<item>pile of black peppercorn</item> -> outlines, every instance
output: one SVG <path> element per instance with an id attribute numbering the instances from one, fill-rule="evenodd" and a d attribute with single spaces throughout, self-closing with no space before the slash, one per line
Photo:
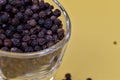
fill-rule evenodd
<path id="1" fill-rule="evenodd" d="M 33 52 L 42 50 L 48 48 L 52 46 L 64 38 L 64 31 L 62 27 L 62 21 L 58 18 L 61 14 L 60 10 L 58 9 L 54 9 L 54 6 L 49 4 L 50 3 L 43 1 L 45 0 L 38 1 L 40 0 L 0 0 L 0 49 L 2 50 L 14 52 Z"/>

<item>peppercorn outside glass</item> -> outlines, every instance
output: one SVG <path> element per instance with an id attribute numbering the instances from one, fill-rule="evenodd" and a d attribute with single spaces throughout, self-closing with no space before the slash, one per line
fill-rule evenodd
<path id="1" fill-rule="evenodd" d="M 68 42 L 70 38 L 71 32 L 71 23 L 68 15 L 66 11 L 63 7 L 58 1 L 59 0 L 44 0 L 44 1 L 49 3 L 49 4 L 53 5 L 56 10 L 56 8 L 59 9 L 61 12 L 61 16 L 58 18 L 62 21 L 63 27 L 63 28 L 65 31 L 65 35 L 63 39 L 54 45 L 46 49 L 44 49 L 40 51 L 33 52 L 27 53 L 21 53 L 9 52 L 0 50 L 0 80 L 55 80 L 54 75 L 55 75 L 57 70 L 61 63 L 61 61 L 64 55 L 67 45 Z M 26 13 L 30 15 L 32 15 L 32 12 L 29 10 L 27 10 Z M 29 23 L 34 26 L 37 23 Z M 47 34 L 51 34 L 51 31 L 48 31 Z M 35 19 L 37 19 L 36 14 L 34 14 Z M 50 18 L 52 19 L 56 18 L 54 16 Z M 16 25 L 17 24 L 16 19 L 14 24 Z M 40 20 L 39 23 L 42 24 L 42 20 Z M 32 38 L 36 37 L 34 34 Z M 43 15 L 40 17 L 44 17 L 44 15 Z M 39 13 L 42 14 L 43 12 Z M 30 1 L 28 0 L 27 0 L 25 1 Z M 53 30 L 55 30 L 54 27 Z M 40 34 L 39 36 L 41 36 Z"/>

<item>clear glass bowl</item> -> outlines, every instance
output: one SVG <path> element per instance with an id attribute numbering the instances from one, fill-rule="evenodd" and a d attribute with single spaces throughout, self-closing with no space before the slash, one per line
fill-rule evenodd
<path id="1" fill-rule="evenodd" d="M 64 55 L 67 45 L 68 42 L 70 38 L 71 30 L 71 25 L 69 17 L 66 11 L 60 3 L 56 0 L 45 0 L 45 2 L 47 2 L 54 6 L 56 8 L 54 9 L 59 8 L 61 10 L 62 14 L 60 18 L 62 20 L 64 31 L 65 29 L 65 35 L 64 39 L 59 42 L 55 45 L 51 47 L 41 51 L 30 53 L 24 54 L 20 53 L 16 53 L 3 51 L 0 50 L 0 80 L 54 80 L 54 75 L 56 71 L 60 65 L 62 59 Z"/>

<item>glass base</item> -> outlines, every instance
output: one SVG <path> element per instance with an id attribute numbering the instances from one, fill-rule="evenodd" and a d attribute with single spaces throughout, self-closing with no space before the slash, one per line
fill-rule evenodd
<path id="1" fill-rule="evenodd" d="M 32 79 L 28 79 L 31 80 L 55 80 L 54 77 L 51 77 L 51 78 L 39 79 L 34 78 Z M 1 77 L 0 76 L 0 80 L 13 80 L 11 79 L 4 79 Z M 17 80 L 17 79 L 16 78 L 16 80 Z"/>

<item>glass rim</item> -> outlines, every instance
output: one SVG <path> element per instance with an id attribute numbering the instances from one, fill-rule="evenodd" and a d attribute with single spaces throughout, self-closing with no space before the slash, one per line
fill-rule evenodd
<path id="1" fill-rule="evenodd" d="M 64 38 L 62 39 L 64 40 L 62 40 L 56 44 L 51 47 L 48 48 L 40 51 L 35 52 L 31 52 L 24 54 L 26 53 L 22 54 L 24 53 L 19 53 L 6 51 L 0 50 L 0 57 L 1 55 L 4 56 L 8 57 L 23 58 L 30 58 L 42 56 L 52 53 L 62 47 L 67 43 L 68 43 L 69 40 L 71 35 L 71 22 L 69 16 L 67 12 L 64 8 L 58 1 L 59 0 L 53 0 L 53 1 L 61 10 L 66 20 L 66 33 Z"/>

